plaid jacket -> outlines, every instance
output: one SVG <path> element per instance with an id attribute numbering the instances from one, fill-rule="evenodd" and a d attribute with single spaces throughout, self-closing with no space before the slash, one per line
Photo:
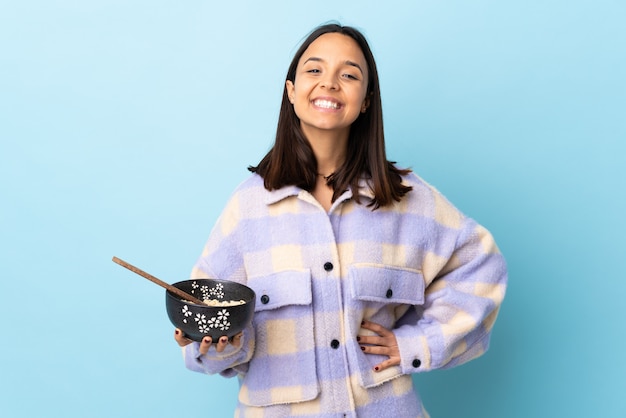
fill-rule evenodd
<path id="1" fill-rule="evenodd" d="M 403 180 L 414 188 L 398 203 L 373 211 L 367 205 L 373 196 L 365 181 L 359 189 L 361 204 L 355 203 L 351 189 L 345 192 L 327 213 L 311 194 L 297 187 L 287 187 L 270 192 L 263 188 L 263 179 L 254 174 L 236 189 L 215 226 L 192 274 L 193 278 L 210 277 L 239 281 L 253 288 L 257 295 L 256 310 L 252 326 L 246 329 L 239 350 L 231 347 L 218 355 L 212 348 L 207 356 L 198 356 L 198 343 L 183 348 L 186 366 L 193 371 L 240 377 L 239 401 L 235 417 L 427 417 L 421 401 L 413 386 L 411 374 L 455 366 L 477 357 L 487 350 L 491 331 L 505 293 L 507 277 L 505 262 L 488 231 L 458 211 L 438 192 L 412 173 Z M 401 355 L 401 365 L 375 373 L 372 367 L 386 358 L 362 352 L 355 336 L 369 332 L 359 327 L 364 318 L 394 330 Z"/>

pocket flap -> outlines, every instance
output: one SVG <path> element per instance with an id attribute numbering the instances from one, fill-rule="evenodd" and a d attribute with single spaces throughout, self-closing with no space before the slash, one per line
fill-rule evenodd
<path id="1" fill-rule="evenodd" d="M 274 309 L 288 305 L 309 305 L 312 303 L 311 280 L 311 275 L 309 270 L 289 270 L 274 273 L 267 276 L 257 277 L 248 279 L 248 286 L 252 288 L 256 294 L 256 298 L 255 311 L 261 311 Z"/>
<path id="2" fill-rule="evenodd" d="M 421 305 L 424 301 L 424 280 L 421 271 L 407 268 L 373 264 L 360 264 L 351 266 L 349 271 L 352 295 L 353 299 L 386 303 L 403 303 L 413 305 Z"/>

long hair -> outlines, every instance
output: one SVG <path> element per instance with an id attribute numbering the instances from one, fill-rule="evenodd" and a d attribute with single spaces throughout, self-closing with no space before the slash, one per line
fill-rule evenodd
<path id="1" fill-rule="evenodd" d="M 368 205 L 376 209 L 399 200 L 413 188 L 402 184 L 401 176 L 412 170 L 398 168 L 386 158 L 381 99 L 378 75 L 374 58 L 367 41 L 360 31 L 354 28 L 333 23 L 320 26 L 312 31 L 297 50 L 288 69 L 286 79 L 295 82 L 296 69 L 301 58 L 308 47 L 321 35 L 329 33 L 339 33 L 350 37 L 358 44 L 365 58 L 368 68 L 368 82 L 367 95 L 369 106 L 365 113 L 361 113 L 351 125 L 348 139 L 346 159 L 343 165 L 327 179 L 327 184 L 333 188 L 333 202 L 346 190 L 352 188 L 355 201 L 360 204 L 358 191 L 359 180 L 363 178 L 368 181 L 374 195 L 373 201 Z M 257 166 L 249 166 L 249 170 L 263 177 L 265 188 L 270 191 L 289 185 L 294 185 L 311 192 L 316 185 L 317 163 L 313 151 L 300 126 L 300 122 L 290 101 L 285 87 L 283 93 L 274 145 Z"/>

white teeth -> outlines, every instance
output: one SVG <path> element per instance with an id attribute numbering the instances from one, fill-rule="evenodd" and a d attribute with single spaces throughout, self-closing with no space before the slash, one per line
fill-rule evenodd
<path id="1" fill-rule="evenodd" d="M 338 103 L 327 100 L 314 100 L 314 105 L 318 107 L 332 109 L 336 109 L 340 108 Z"/>

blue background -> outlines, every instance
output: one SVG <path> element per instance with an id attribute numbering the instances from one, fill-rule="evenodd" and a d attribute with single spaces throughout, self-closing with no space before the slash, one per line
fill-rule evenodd
<path id="1" fill-rule="evenodd" d="M 0 359 L 0 416 L 5 417 L 167 417 L 192 410 L 194 416 L 231 416 L 236 397 L 237 381 L 186 371 L 164 310 L 164 291 L 110 261 L 116 255 L 171 283 L 186 278 L 231 190 L 248 175 L 246 166 L 257 163 L 272 143 L 286 68 L 301 39 L 315 26 L 332 19 L 361 28 L 370 41 L 379 65 L 389 157 L 415 170 L 465 212 L 492 231 L 510 266 L 510 287 L 487 355 L 460 368 L 414 376 L 432 417 L 626 417 L 626 350 L 624 252 L 626 100 L 626 6 L 622 0 L 432 1 L 248 2 L 90 0 L 0 1 L 0 251 L 2 355 Z"/>

